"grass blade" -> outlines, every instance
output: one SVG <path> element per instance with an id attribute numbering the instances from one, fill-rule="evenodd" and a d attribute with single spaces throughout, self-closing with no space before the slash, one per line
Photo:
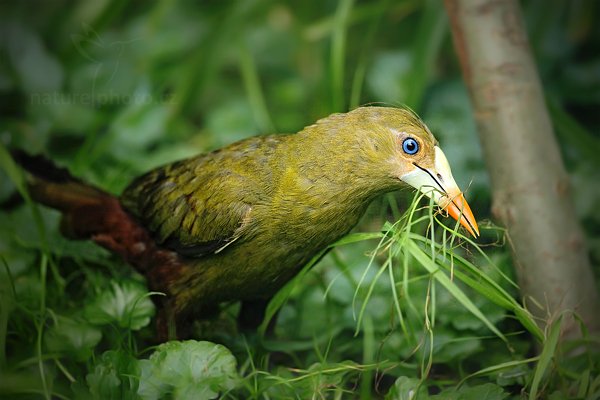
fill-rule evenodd
<path id="1" fill-rule="evenodd" d="M 538 398 L 538 389 L 543 377 L 547 371 L 551 361 L 555 354 L 557 347 L 562 325 L 562 315 L 551 325 L 548 337 L 544 344 L 538 363 L 535 370 L 529 395 L 529 400 L 534 400 Z"/>
<path id="2" fill-rule="evenodd" d="M 469 298 L 439 267 L 414 241 L 407 241 L 406 246 L 406 251 L 410 253 L 428 272 L 432 274 L 434 278 L 448 290 L 461 305 L 479 319 L 496 335 L 505 342 L 507 342 L 506 338 L 485 316 Z"/>

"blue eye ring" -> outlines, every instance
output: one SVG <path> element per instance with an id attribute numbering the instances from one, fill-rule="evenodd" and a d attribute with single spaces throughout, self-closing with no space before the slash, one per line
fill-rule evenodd
<path id="1" fill-rule="evenodd" d="M 417 153 L 419 150 L 419 143 L 414 139 L 410 137 L 404 140 L 402 144 L 402 148 L 405 153 L 409 155 L 413 155 Z"/>

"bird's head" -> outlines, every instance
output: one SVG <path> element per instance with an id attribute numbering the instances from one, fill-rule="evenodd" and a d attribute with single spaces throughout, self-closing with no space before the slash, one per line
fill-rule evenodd
<path id="1" fill-rule="evenodd" d="M 361 107 L 347 114 L 355 131 L 361 131 L 362 140 L 368 139 L 368 143 L 362 142 L 363 158 L 376 158 L 385 162 L 381 169 L 387 173 L 388 179 L 399 180 L 422 192 L 455 219 L 475 238 L 479 235 L 478 227 L 469 205 L 454 179 L 447 159 L 435 138 L 424 123 L 411 111 L 405 108 L 377 107 Z"/>

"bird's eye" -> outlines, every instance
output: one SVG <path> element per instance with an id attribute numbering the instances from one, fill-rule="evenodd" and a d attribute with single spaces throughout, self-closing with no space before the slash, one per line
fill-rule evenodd
<path id="1" fill-rule="evenodd" d="M 406 154 L 412 155 L 416 154 L 419 150 L 419 145 L 417 141 L 412 138 L 408 138 L 403 141 L 403 142 L 402 146 L 403 150 Z"/>

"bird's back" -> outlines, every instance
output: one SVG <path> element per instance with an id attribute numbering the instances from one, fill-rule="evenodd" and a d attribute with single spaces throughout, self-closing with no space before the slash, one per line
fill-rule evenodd
<path id="1" fill-rule="evenodd" d="M 216 151 L 173 163 L 156 169 L 134 180 L 121 195 L 121 203 L 152 232 L 158 243 L 187 256 L 201 257 L 214 252 L 235 238 L 245 233 L 252 207 L 269 201 L 269 188 L 276 184 L 277 174 L 277 155 L 278 149 L 287 139 L 286 135 L 249 138 Z"/>
<path id="2" fill-rule="evenodd" d="M 318 177 L 312 176 L 304 165 L 311 162 L 304 153 L 307 144 L 297 134 L 256 137 L 241 141 L 217 151 L 161 167 L 138 178 L 124 191 L 120 201 L 154 236 L 159 244 L 175 251 L 180 255 L 191 259 L 185 274 L 171 286 L 172 295 L 179 298 L 183 292 L 209 303 L 234 299 L 270 296 L 318 252 L 330 243 L 344 235 L 356 224 L 369 202 L 350 201 L 335 195 L 352 184 L 344 181 L 344 187 L 335 180 L 336 171 L 324 172 Z M 320 159 L 327 154 L 316 154 Z"/>

